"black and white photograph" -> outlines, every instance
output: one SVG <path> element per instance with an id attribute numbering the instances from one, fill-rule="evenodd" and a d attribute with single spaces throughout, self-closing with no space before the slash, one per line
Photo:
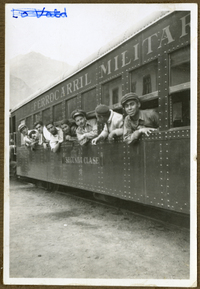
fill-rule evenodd
<path id="1" fill-rule="evenodd" d="M 4 201 L 3 281 L 5 285 L 45 285 L 173 287 L 197 287 L 197 80 L 197 31 L 198 25 L 197 4 L 126 4 L 114 3 L 106 4 L 14 3 L 5 5 L 5 112 Z"/>

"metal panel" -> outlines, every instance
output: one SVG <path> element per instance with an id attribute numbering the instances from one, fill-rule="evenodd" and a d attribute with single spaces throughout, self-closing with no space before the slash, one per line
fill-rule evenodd
<path id="1" fill-rule="evenodd" d="M 165 142 L 165 156 L 166 164 L 165 162 L 166 181 L 167 181 L 166 185 L 167 199 L 167 209 L 169 209 L 181 212 L 188 213 L 190 209 L 190 165 L 189 167 L 190 161 L 190 143 L 189 139 L 173 139 Z"/>
<path id="2" fill-rule="evenodd" d="M 33 151 L 25 147 L 18 148 L 18 153 L 17 174 L 54 183 L 80 188 L 137 202 L 180 212 L 189 213 L 190 201 L 190 153 L 189 130 L 182 130 L 180 131 L 161 132 L 153 134 L 148 138 L 143 137 L 136 143 L 131 145 L 127 145 L 121 141 L 112 143 L 110 142 L 101 143 L 96 146 L 89 145 L 82 147 L 77 144 L 63 144 L 59 152 L 54 153 L 49 150 L 45 150 L 41 147 Z"/>
<path id="3" fill-rule="evenodd" d="M 145 188 L 144 186 L 145 182 L 144 175 L 144 146 L 143 148 L 144 142 L 140 140 L 139 141 L 133 144 L 124 146 L 124 155 L 126 156 L 123 163 L 124 167 L 124 182 L 126 182 L 126 193 L 128 196 L 127 198 L 136 202 L 144 203 L 145 202 L 144 195 Z"/>
<path id="4" fill-rule="evenodd" d="M 101 191 L 103 194 L 112 195 L 124 198 L 124 154 L 123 156 L 124 147 L 123 149 L 124 143 L 120 142 L 112 143 L 107 142 L 105 143 L 100 145 L 100 151 L 102 155 L 103 159 L 103 165 L 100 169 L 100 187 Z"/>
<path id="5" fill-rule="evenodd" d="M 93 191 L 98 191 L 98 186 L 99 168 L 101 168 L 103 163 L 103 159 L 102 154 L 100 157 L 98 150 L 96 146 L 88 145 L 82 147 L 82 157 L 83 155 L 82 161 L 82 165 L 79 171 L 80 176 L 79 180 L 82 188 Z"/>
<path id="6" fill-rule="evenodd" d="M 49 154 L 48 177 L 49 182 L 58 184 L 61 183 L 63 177 L 63 173 L 61 163 L 62 163 L 62 159 L 61 148 L 59 152 L 53 153 L 53 152 L 49 150 Z"/>
<path id="7" fill-rule="evenodd" d="M 80 187 L 80 180 L 79 182 L 81 172 L 82 170 L 82 163 L 81 165 L 82 159 L 82 151 L 81 146 L 68 143 L 67 144 L 63 144 L 62 149 L 62 163 L 63 179 L 61 180 L 61 184 L 74 187 Z"/>
<path id="8" fill-rule="evenodd" d="M 45 151 L 42 147 L 38 147 L 33 151 L 31 151 L 31 149 L 24 146 L 23 147 L 19 147 L 17 150 L 18 155 L 17 156 L 17 174 L 21 176 L 24 176 L 41 180 L 45 180 L 46 181 L 48 180 L 47 173 L 47 168 L 46 155 L 47 151 Z"/>
<path id="9" fill-rule="evenodd" d="M 23 146 L 24 147 L 18 147 L 17 150 L 17 175 L 24 176 L 28 176 L 30 168 L 29 163 L 30 165 L 29 158 L 29 149 L 27 147 Z"/>
<path id="10" fill-rule="evenodd" d="M 47 160 L 46 154 L 47 156 L 47 151 L 42 148 L 44 147 L 37 146 L 35 150 L 33 151 L 32 152 L 29 148 L 29 168 L 30 166 L 29 175 L 32 179 L 33 178 L 46 181 L 48 180 L 47 171 L 47 165 L 46 158 Z"/>
<path id="11" fill-rule="evenodd" d="M 155 141 L 144 141 L 144 148 L 145 158 L 144 162 L 145 176 L 144 174 L 145 184 L 146 193 L 145 198 L 145 203 L 154 206 L 156 206 L 164 208 L 165 206 L 165 185 L 163 162 L 162 157 L 163 159 L 163 141 L 158 141 L 153 140 Z"/>

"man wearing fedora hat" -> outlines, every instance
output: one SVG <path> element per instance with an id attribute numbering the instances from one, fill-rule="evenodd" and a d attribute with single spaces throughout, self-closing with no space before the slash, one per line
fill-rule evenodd
<path id="1" fill-rule="evenodd" d="M 159 118 L 158 114 L 154 109 L 140 110 L 140 106 L 141 106 L 140 100 L 137 94 L 132 92 L 131 92 L 124 95 L 121 100 L 121 104 L 125 111 L 127 115 L 125 118 L 124 123 L 124 132 L 123 136 L 124 140 L 127 144 L 133 143 L 138 140 L 141 135 L 144 134 L 148 136 L 152 133 L 150 132 L 156 131 L 159 126 Z"/>
<path id="2" fill-rule="evenodd" d="M 95 122 L 93 125 L 87 121 L 86 114 L 86 112 L 80 109 L 77 109 L 73 111 L 71 115 L 72 119 L 74 119 L 76 123 L 77 127 L 76 132 L 77 138 L 79 142 L 80 145 L 83 145 L 87 143 L 91 140 L 96 137 L 98 133 L 97 125 Z"/>

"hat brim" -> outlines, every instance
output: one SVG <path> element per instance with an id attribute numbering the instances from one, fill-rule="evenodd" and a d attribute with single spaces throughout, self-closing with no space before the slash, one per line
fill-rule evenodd
<path id="1" fill-rule="evenodd" d="M 80 116 L 86 117 L 86 115 L 82 113 L 77 113 L 73 115 L 73 118 L 77 118 L 75 117 Z"/>
<path id="2" fill-rule="evenodd" d="M 18 129 L 19 133 L 20 132 L 25 128 L 27 127 L 25 125 L 19 128 Z"/>
<path id="3" fill-rule="evenodd" d="M 140 103 L 140 102 L 139 98 L 129 97 L 131 98 L 126 99 L 125 101 L 121 102 L 122 107 L 123 106 L 129 101 L 135 101 L 139 103 Z"/>

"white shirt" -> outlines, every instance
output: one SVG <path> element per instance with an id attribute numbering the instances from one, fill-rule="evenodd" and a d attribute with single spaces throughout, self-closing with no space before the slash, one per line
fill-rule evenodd
<path id="1" fill-rule="evenodd" d="M 51 142 L 49 143 L 51 148 L 51 149 L 55 148 L 56 144 L 58 143 L 62 143 L 63 141 L 63 133 L 62 129 L 61 129 L 57 127 L 56 126 L 57 134 L 54 135 L 49 132 L 49 136 L 48 134 L 49 139 L 47 139 Z"/>
<path id="2" fill-rule="evenodd" d="M 108 135 L 110 132 L 115 131 L 116 135 L 119 136 L 123 134 L 123 115 L 120 114 L 110 109 L 111 113 L 109 118 L 107 122 L 104 126 L 104 127 L 103 131 L 102 131 L 99 136 L 105 139 Z"/>

